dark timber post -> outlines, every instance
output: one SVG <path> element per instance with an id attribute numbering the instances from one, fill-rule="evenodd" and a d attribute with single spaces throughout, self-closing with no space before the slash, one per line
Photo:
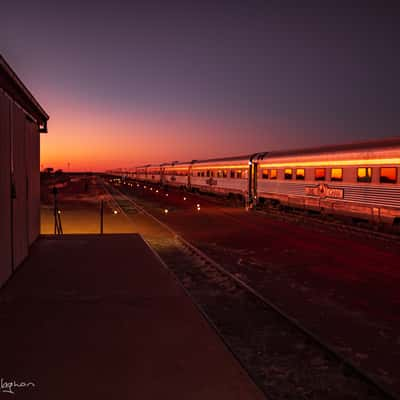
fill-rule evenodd
<path id="1" fill-rule="evenodd" d="M 54 200 L 54 234 L 63 234 L 63 231 L 61 222 L 61 218 L 60 213 L 62 212 L 58 209 L 57 198 L 58 189 L 54 186 L 52 192 L 53 190 Z"/>
<path id="2" fill-rule="evenodd" d="M 103 230 L 104 216 L 104 200 L 101 200 L 100 213 L 100 234 L 103 234 Z"/>
<path id="3" fill-rule="evenodd" d="M 58 234 L 57 233 L 57 189 L 54 185 L 52 192 L 53 190 L 54 200 L 54 235 Z"/>

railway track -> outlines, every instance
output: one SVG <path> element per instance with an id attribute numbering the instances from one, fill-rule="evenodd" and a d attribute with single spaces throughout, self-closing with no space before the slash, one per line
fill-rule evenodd
<path id="1" fill-rule="evenodd" d="M 387 242 L 399 243 L 400 239 L 400 231 L 390 232 L 382 231 L 380 226 L 375 226 L 371 225 L 365 226 L 356 226 L 353 222 L 349 222 L 343 219 L 338 216 L 307 212 L 307 210 L 299 210 L 289 207 L 280 208 L 276 206 L 258 206 L 252 211 L 262 216 L 266 216 L 273 219 L 309 226 L 313 226 L 318 229 L 322 228 L 328 231 L 354 235 L 360 237 L 376 239 Z M 210 197 L 207 193 L 196 193 L 194 195 L 204 199 L 208 202 L 221 206 L 229 205 L 234 208 L 244 208 L 243 202 L 239 202 L 223 198 Z M 235 220 L 233 215 L 225 211 L 219 211 L 223 214 Z M 146 186 L 150 187 L 153 185 L 149 184 Z M 159 187 L 156 184 L 154 188 Z M 139 186 L 143 186 L 142 182 Z"/>
<path id="2" fill-rule="evenodd" d="M 332 231 L 355 234 L 355 235 L 388 241 L 392 241 L 398 243 L 400 240 L 400 231 L 391 233 L 378 230 L 381 227 L 369 225 L 367 227 L 355 226 L 354 223 L 347 222 L 338 216 L 330 215 L 325 215 L 317 213 L 307 212 L 307 210 L 296 209 L 289 207 L 284 207 L 280 208 L 276 206 L 258 206 L 252 211 L 261 215 L 293 223 L 293 222 L 308 225 L 312 224 L 317 228 L 322 227 L 327 230 Z M 211 197 L 206 194 L 202 194 L 199 196 L 206 196 L 207 200 L 208 201 L 220 206 L 228 204 L 235 208 L 244 208 L 243 202 L 237 202 L 225 199 L 221 200 L 216 198 Z"/>
<path id="3" fill-rule="evenodd" d="M 131 217 L 137 214 L 144 216 L 164 233 L 163 237 L 148 235 L 144 237 L 170 271 L 172 271 L 205 316 L 215 328 L 228 347 L 269 399 L 322 399 L 399 399 L 396 394 L 350 360 L 339 353 L 327 343 L 289 315 L 235 274 L 228 271 L 182 237 L 176 232 L 149 212 L 137 202 L 116 188 L 107 184 L 106 188 L 122 212 Z"/>

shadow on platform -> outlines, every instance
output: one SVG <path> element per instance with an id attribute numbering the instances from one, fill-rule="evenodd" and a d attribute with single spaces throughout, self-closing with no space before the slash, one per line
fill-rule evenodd
<path id="1" fill-rule="evenodd" d="M 126 235 L 84 235 L 42 236 L 33 244 L 30 256 L 0 293 L 1 344 L 1 370 L 2 386 L 0 395 L 7 396 L 10 390 L 26 398 L 43 399 L 221 399 L 260 399 L 264 398 L 171 274 L 162 265 L 138 233 Z"/>

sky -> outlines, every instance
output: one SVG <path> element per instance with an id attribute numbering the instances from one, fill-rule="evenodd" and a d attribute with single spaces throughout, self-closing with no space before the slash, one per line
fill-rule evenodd
<path id="1" fill-rule="evenodd" d="M 2 3 L 0 17 L 0 52 L 49 114 L 49 133 L 41 136 L 41 166 L 68 170 L 100 170 L 176 160 L 182 161 L 281 149 L 298 148 L 398 136 L 400 132 L 400 78 L 399 26 L 400 8 L 392 8 L 384 2 L 371 2 L 293 1 L 151 1 L 51 0 L 23 1 L 16 0 Z"/>

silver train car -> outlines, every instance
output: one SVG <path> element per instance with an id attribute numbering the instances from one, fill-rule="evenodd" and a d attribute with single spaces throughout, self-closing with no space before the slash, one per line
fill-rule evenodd
<path id="1" fill-rule="evenodd" d="M 167 163 L 156 166 L 144 166 L 125 171 L 124 176 L 139 180 L 204 192 L 210 192 L 218 194 L 242 196 L 249 208 L 264 203 L 280 204 L 294 208 L 318 211 L 322 213 L 344 215 L 384 224 L 400 225 L 400 182 L 399 178 L 400 158 L 400 137 L 383 140 L 292 150 L 262 152 L 236 157 Z M 112 171 L 111 174 L 121 176 L 121 171 Z"/>

